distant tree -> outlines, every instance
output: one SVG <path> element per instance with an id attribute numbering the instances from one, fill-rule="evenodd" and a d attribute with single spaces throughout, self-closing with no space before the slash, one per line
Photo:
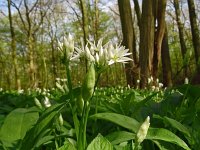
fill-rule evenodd
<path id="1" fill-rule="evenodd" d="M 180 10 L 179 2 L 178 0 L 174 0 L 174 4 L 176 16 L 176 19 L 179 32 L 179 39 L 181 48 L 181 52 L 183 60 L 183 63 L 186 59 L 186 55 L 187 49 L 184 37 L 184 26 L 182 22 L 181 23 L 180 14 L 181 11 Z M 187 62 L 183 64 L 185 65 L 184 68 L 184 73 L 185 77 L 188 77 L 189 75 L 189 67 Z"/>
<path id="2" fill-rule="evenodd" d="M 21 89 L 21 82 L 20 82 L 18 66 L 16 52 L 16 44 L 15 33 L 13 25 L 13 22 L 11 10 L 11 0 L 7 0 L 8 6 L 8 14 L 10 26 L 11 40 L 11 42 L 12 55 L 13 63 L 14 72 L 15 82 L 15 88 L 19 90 Z"/>
<path id="3" fill-rule="evenodd" d="M 20 27 L 25 34 L 27 39 L 28 58 L 29 62 L 29 84 L 28 86 L 32 87 L 36 87 L 37 85 L 37 79 L 36 75 L 37 73 L 36 64 L 34 61 L 35 43 L 36 37 L 36 33 L 39 31 L 44 19 L 45 15 L 46 15 L 49 4 L 51 4 L 51 1 L 36 0 L 31 2 L 27 0 L 20 0 L 20 2 L 18 6 L 17 3 L 13 1 L 11 3 L 13 7 L 15 7 L 18 13 L 20 20 L 22 24 Z"/>
<path id="4" fill-rule="evenodd" d="M 194 0 L 187 0 L 188 2 L 189 14 L 191 29 L 192 35 L 192 39 L 195 55 L 196 65 L 197 69 L 197 73 L 195 79 L 196 77 L 196 83 L 200 83 L 200 34 L 197 22 L 197 16 L 195 11 L 195 7 Z"/>
<path id="5" fill-rule="evenodd" d="M 125 64 L 126 75 L 127 83 L 128 84 L 131 86 L 135 86 L 136 85 L 136 81 L 138 77 L 138 71 L 136 64 L 137 60 L 136 45 L 134 30 L 133 26 L 132 17 L 130 2 L 130 0 L 118 0 L 119 11 L 120 15 L 121 24 L 123 36 L 123 40 L 122 44 L 133 53 L 133 60 L 136 62 L 132 62 Z"/>
<path id="6" fill-rule="evenodd" d="M 140 37 L 139 52 L 140 72 L 140 76 L 141 80 L 140 84 L 141 88 L 145 88 L 147 84 L 147 79 L 150 77 L 152 69 L 153 52 L 154 48 L 154 19 L 153 4 L 153 0 L 143 0 L 142 5 L 141 25 L 140 30 Z"/>
<path id="7" fill-rule="evenodd" d="M 165 31 L 165 18 L 166 2 L 168 1 L 164 0 L 155 0 L 154 3 L 154 7 L 155 23 L 155 30 L 154 45 L 153 62 L 152 67 L 153 65 L 152 71 L 152 75 L 155 81 L 158 77 L 159 66 L 161 59 L 161 48 L 164 35 Z"/>
<path id="8" fill-rule="evenodd" d="M 172 70 L 170 56 L 169 51 L 168 38 L 168 34 L 167 27 L 165 27 L 165 31 L 162 43 L 161 50 L 162 67 L 163 77 L 163 81 L 164 87 L 171 87 L 172 85 Z"/>
<path id="9" fill-rule="evenodd" d="M 139 28 L 140 26 L 141 22 L 140 24 L 141 20 L 141 12 L 138 0 L 133 0 L 134 4 L 134 8 L 136 12 L 137 19 L 138 23 Z"/>
<path id="10" fill-rule="evenodd" d="M 87 4 L 86 1 L 87 0 L 79 0 L 81 13 L 82 13 L 82 25 L 81 23 L 84 37 L 84 44 L 86 44 L 88 39 L 89 39 L 89 27 L 88 29 L 89 24 L 88 19 L 89 21 L 88 16 L 88 8 L 87 7 L 91 4 Z"/>

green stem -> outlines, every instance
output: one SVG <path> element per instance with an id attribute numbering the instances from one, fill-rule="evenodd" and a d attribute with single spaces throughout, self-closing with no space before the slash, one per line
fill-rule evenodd
<path id="1" fill-rule="evenodd" d="M 139 150 L 139 145 L 140 145 L 136 140 L 134 150 Z"/>
<path id="2" fill-rule="evenodd" d="M 68 86 L 70 97 L 70 99 L 73 99 L 72 87 L 71 76 L 69 66 L 69 61 L 67 61 L 65 65 L 66 67 L 66 72 L 67 78 Z"/>
<path id="3" fill-rule="evenodd" d="M 91 98 L 89 99 L 87 100 L 89 101 L 85 101 L 82 113 L 82 117 L 80 123 L 79 133 L 78 138 L 78 150 L 85 150 L 87 146 L 87 138 L 86 140 L 87 133 L 86 135 L 87 131 L 87 122 L 89 114 L 90 109 L 91 101 L 94 95 L 95 90 L 97 86 L 100 76 L 100 74 L 98 74 L 97 80 L 96 80 L 93 93 Z"/>
<path id="4" fill-rule="evenodd" d="M 70 100 L 72 103 L 73 101 L 73 97 L 74 99 L 73 95 L 73 91 L 71 77 L 69 66 L 69 62 L 68 60 L 65 64 L 66 68 L 66 72 L 68 85 L 67 85 L 69 90 Z M 75 128 L 77 140 L 78 140 L 79 130 L 79 122 L 77 116 L 77 114 L 72 105 L 71 107 L 71 104 L 69 104 L 72 111 L 73 120 Z"/>

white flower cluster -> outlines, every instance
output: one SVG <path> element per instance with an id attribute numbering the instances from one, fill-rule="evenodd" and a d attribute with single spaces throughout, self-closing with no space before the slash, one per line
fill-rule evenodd
<path id="1" fill-rule="evenodd" d="M 103 44 L 103 39 L 100 39 L 97 43 L 97 45 L 95 42 L 93 43 L 89 41 L 88 42 L 84 47 L 82 43 L 82 48 L 74 47 L 74 41 L 71 35 L 69 33 L 69 35 L 66 39 L 64 36 L 63 41 L 64 42 L 59 42 L 58 45 L 59 45 L 58 48 L 65 57 L 66 59 L 71 60 L 75 60 L 79 59 L 83 57 L 87 59 L 90 62 L 94 62 L 95 64 L 96 65 L 100 67 L 104 66 L 111 65 L 118 62 L 121 63 L 125 63 L 129 61 L 132 61 L 132 59 L 128 57 L 126 57 L 132 54 L 128 52 L 130 50 L 126 49 L 124 48 L 126 47 L 119 45 L 114 45 L 110 42 L 109 42 L 104 45 Z"/>

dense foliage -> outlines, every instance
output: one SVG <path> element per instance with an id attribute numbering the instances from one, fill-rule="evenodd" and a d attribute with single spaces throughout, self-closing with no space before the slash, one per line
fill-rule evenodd
<path id="1" fill-rule="evenodd" d="M 92 99 L 91 106 L 87 128 L 87 143 L 90 143 L 87 149 L 134 149 L 136 141 L 135 140 L 140 124 L 144 121 L 147 116 L 150 116 L 150 126 L 144 141 L 138 147 L 146 150 L 163 149 L 177 150 L 181 148 L 198 150 L 200 143 L 199 139 L 200 133 L 199 121 L 200 87 L 189 85 L 184 85 L 171 89 L 157 91 L 153 90 L 138 90 L 125 87 L 97 88 L 94 98 Z M 0 108 L 1 126 L 0 135 L 1 149 L 19 149 L 23 150 L 28 149 L 70 149 L 76 149 L 77 146 L 72 114 L 69 103 L 69 95 L 64 93 L 58 89 L 31 91 L 27 90 L 22 93 L 14 91 L 1 91 L 0 96 L 1 110 Z M 36 99 L 42 105 L 35 105 Z M 45 107 L 49 99 L 50 107 Z M 77 93 L 77 88 L 72 91 Z"/>

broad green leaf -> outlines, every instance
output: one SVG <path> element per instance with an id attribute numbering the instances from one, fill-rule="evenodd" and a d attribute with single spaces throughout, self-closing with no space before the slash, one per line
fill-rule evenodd
<path id="1" fill-rule="evenodd" d="M 130 130 L 136 133 L 138 130 L 140 124 L 135 119 L 125 116 L 119 114 L 111 113 L 99 113 L 94 115 L 90 117 L 93 118 L 94 118 L 106 120 L 110 121 L 114 123 Z M 162 140 L 168 142 L 173 143 L 187 150 L 191 150 L 190 149 L 185 142 L 173 133 L 171 131 L 164 129 L 160 128 L 160 129 L 150 127 L 148 131 L 146 139 L 153 140 Z"/>
<path id="2" fill-rule="evenodd" d="M 113 113 L 97 113 L 99 114 L 92 115 L 90 118 L 96 119 L 94 118 L 106 120 L 110 121 L 114 123 L 130 130 L 134 132 L 135 134 L 138 131 L 140 124 L 138 121 L 130 117 L 119 114 Z"/>
<path id="3" fill-rule="evenodd" d="M 26 133 L 37 121 L 39 117 L 39 115 L 36 108 L 34 107 L 28 109 L 24 108 L 18 108 L 9 113 L 5 119 L 5 120 L 1 128 L 0 133 L 0 140 L 2 141 L 6 141 L 6 143 L 11 143 L 17 140 L 22 139 L 23 139 Z M 6 146 L 5 144 L 4 146 Z"/>
<path id="4" fill-rule="evenodd" d="M 105 138 L 100 134 L 98 134 L 96 138 L 91 142 L 87 148 L 87 150 L 113 150 L 113 147 L 111 143 Z"/>
<path id="5" fill-rule="evenodd" d="M 190 134 L 189 130 L 183 125 L 179 122 L 171 118 L 165 117 L 164 116 L 164 120 L 165 120 L 173 126 L 171 127 L 173 127 L 187 135 L 189 137 L 191 137 Z"/>
<path id="6" fill-rule="evenodd" d="M 65 144 L 56 150 L 76 150 L 75 146 L 67 139 L 64 143 Z"/>
<path id="7" fill-rule="evenodd" d="M 54 136 L 50 135 L 46 136 L 45 136 L 40 139 L 37 143 L 35 147 L 39 147 L 43 144 L 50 141 L 55 138 Z"/>
<path id="8" fill-rule="evenodd" d="M 133 133 L 125 131 L 116 131 L 118 132 L 114 132 L 106 136 L 107 139 L 113 144 L 117 144 L 128 141 L 136 138 L 134 137 L 137 136 Z"/>
<path id="9" fill-rule="evenodd" d="M 185 142 L 173 133 L 170 131 L 166 129 L 158 128 L 149 128 L 146 139 L 153 140 L 162 140 L 168 142 L 173 143 L 187 150 L 191 150 L 190 149 Z"/>
<path id="10" fill-rule="evenodd" d="M 66 103 L 62 103 L 60 104 L 56 104 L 46 109 L 43 114 L 42 114 L 34 127 L 31 131 L 27 133 L 27 134 L 22 142 L 21 150 L 30 150 L 34 149 L 34 148 L 38 142 L 39 141 L 42 139 L 44 135 L 46 136 L 48 135 L 43 134 L 45 131 L 53 125 L 53 121 L 55 117 L 55 116 L 59 114 L 61 109 L 65 106 Z"/>

